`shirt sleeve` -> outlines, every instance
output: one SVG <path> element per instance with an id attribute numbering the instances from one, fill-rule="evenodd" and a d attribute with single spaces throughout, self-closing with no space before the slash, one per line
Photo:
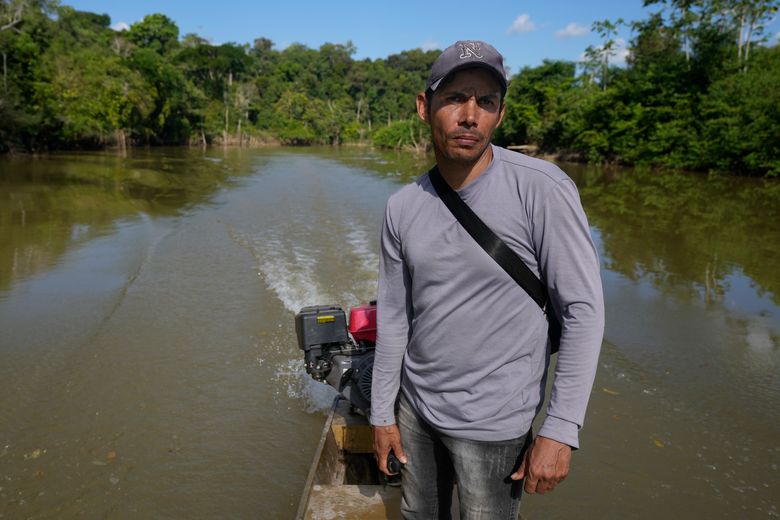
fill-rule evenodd
<path id="1" fill-rule="evenodd" d="M 374 425 L 388 425 L 395 424 L 394 405 L 399 390 L 403 360 L 409 338 L 411 307 L 411 283 L 407 267 L 403 257 L 400 238 L 393 217 L 392 198 L 386 207 L 384 220 L 382 224 L 377 304 L 377 338 L 372 379 L 370 423 Z"/>
<path id="2" fill-rule="evenodd" d="M 539 435 L 570 445 L 575 449 L 579 447 L 578 432 L 582 426 L 597 367 L 604 329 L 604 307 L 598 255 L 590 235 L 588 223 L 576 187 L 572 181 L 568 179 L 557 183 L 548 194 L 543 205 L 534 209 L 534 239 L 538 246 L 540 269 L 547 288 L 553 309 L 561 324 L 562 334 L 549 405 Z"/>

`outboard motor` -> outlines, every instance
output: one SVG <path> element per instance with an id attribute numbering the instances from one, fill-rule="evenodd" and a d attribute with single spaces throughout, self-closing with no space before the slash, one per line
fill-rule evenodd
<path id="1" fill-rule="evenodd" d="M 304 353 L 304 362 L 307 373 L 315 380 L 329 384 L 350 401 L 353 406 L 368 417 L 370 410 L 371 384 L 376 336 L 376 301 L 369 304 L 351 308 L 348 327 L 345 313 L 341 307 L 334 305 L 306 306 L 295 317 L 295 326 L 299 346 Z"/>

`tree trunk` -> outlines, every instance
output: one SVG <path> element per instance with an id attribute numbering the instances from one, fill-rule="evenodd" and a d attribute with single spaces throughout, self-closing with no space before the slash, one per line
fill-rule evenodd
<path id="1" fill-rule="evenodd" d="M 4 94 L 8 95 L 7 94 L 7 56 L 6 52 L 3 52 L 3 84 Z"/>
<path id="2" fill-rule="evenodd" d="M 744 10 L 740 15 L 739 19 L 738 34 L 737 36 L 738 64 L 742 66 L 743 60 L 743 48 L 745 25 L 745 15 Z"/>
<path id="3" fill-rule="evenodd" d="M 227 99 L 225 99 L 225 124 L 223 132 L 223 146 L 227 144 L 229 124 L 229 108 L 227 103 Z"/>
<path id="4" fill-rule="evenodd" d="M 120 152 L 124 153 L 127 149 L 127 138 L 126 133 L 124 129 L 118 129 L 115 133 L 118 147 Z"/>
<path id="5" fill-rule="evenodd" d="M 229 99 L 230 95 L 229 90 L 232 85 L 233 76 L 232 75 L 232 71 L 229 71 L 228 80 L 228 87 L 223 94 L 223 100 L 225 108 L 225 121 L 223 135 L 223 146 L 226 146 L 227 144 L 229 132 Z"/>
<path id="6" fill-rule="evenodd" d="M 759 4 L 755 12 L 752 13 L 749 26 L 747 31 L 745 44 L 743 72 L 747 72 L 747 62 L 749 58 L 750 48 L 752 36 L 759 22 L 760 17 L 763 13 L 765 1 L 759 2 Z"/>

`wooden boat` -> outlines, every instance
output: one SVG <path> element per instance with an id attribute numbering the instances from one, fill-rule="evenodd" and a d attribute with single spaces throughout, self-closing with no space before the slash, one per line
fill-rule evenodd
<path id="1" fill-rule="evenodd" d="M 400 504 L 401 498 L 401 487 L 386 484 L 378 469 L 373 453 L 373 443 L 371 426 L 363 415 L 351 412 L 349 401 L 339 394 L 335 399 L 325 424 L 306 480 L 295 520 L 401 520 Z M 457 486 L 454 487 L 451 515 L 455 519 L 460 517 Z M 524 516 L 518 513 L 518 520 L 524 520 Z"/>
<path id="2" fill-rule="evenodd" d="M 382 482 L 373 454 L 371 427 L 364 416 L 351 412 L 349 402 L 339 395 L 335 400 L 327 419 L 306 481 L 296 517 L 297 520 L 353 519 L 358 520 L 387 519 L 400 519 L 400 487 L 391 486 Z"/>

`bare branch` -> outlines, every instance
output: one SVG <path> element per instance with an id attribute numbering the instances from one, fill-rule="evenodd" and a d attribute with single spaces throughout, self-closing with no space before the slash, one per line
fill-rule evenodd
<path id="1" fill-rule="evenodd" d="M 0 27 L 0 32 L 9 29 L 13 28 L 17 25 L 21 23 L 23 19 L 23 11 L 27 4 L 27 1 L 20 1 L 15 7 L 13 14 L 8 22 Z"/>
<path id="2" fill-rule="evenodd" d="M 22 18 L 17 18 L 2 26 L 0 26 L 0 31 L 2 31 L 13 28 L 17 25 L 22 22 Z"/>

